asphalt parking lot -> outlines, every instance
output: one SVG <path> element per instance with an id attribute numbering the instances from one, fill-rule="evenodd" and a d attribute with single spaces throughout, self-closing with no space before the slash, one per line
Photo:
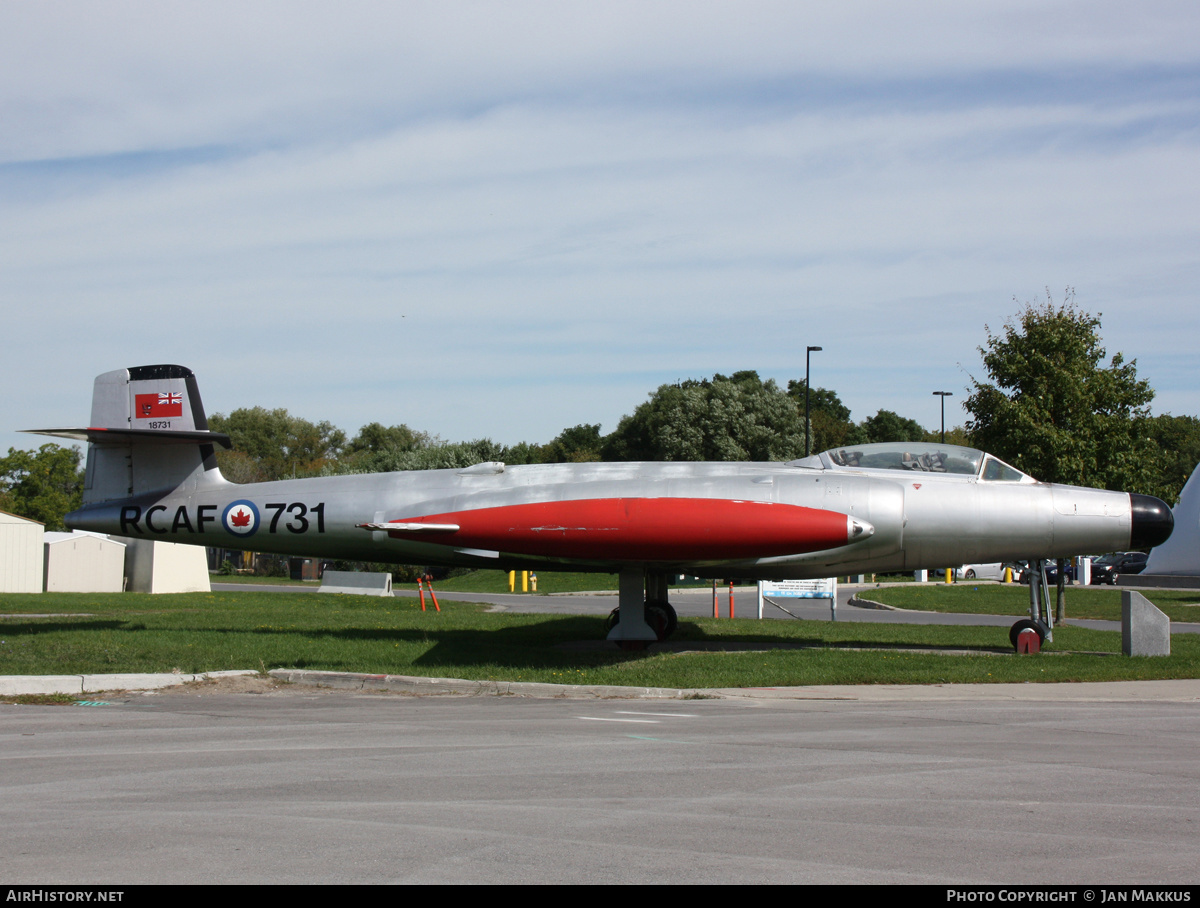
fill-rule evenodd
<path id="1" fill-rule="evenodd" d="M 814 690 L 806 697 L 652 701 L 408 696 L 296 686 L 228 694 L 220 684 L 122 696 L 79 707 L 0 706 L 0 847 L 6 881 L 43 884 L 230 883 L 878 883 L 1184 884 L 1194 882 L 1200 853 L 1199 686 L 1136 695 L 1057 700 L 1047 684 L 1032 699 L 996 690 L 970 693 L 941 687 L 915 700 L 899 690 L 861 699 L 853 688 Z"/>
<path id="2" fill-rule="evenodd" d="M 604 691 L 571 700 L 531 689 L 434 696 L 435 685 L 411 687 L 356 675 L 339 688 L 235 677 L 163 689 L 104 694 L 76 706 L 0 705 L 0 862 L 10 883 L 105 885 L 149 883 L 851 883 L 1192 885 L 1200 862 L 1200 763 L 1200 681 L 1056 685 L 969 685 L 834 687 L 711 691 L 699 699 L 662 699 L 652 692 Z M 502 609 L 606 611 L 605 596 L 527 597 L 487 597 Z M 895 613 L 840 605 L 838 620 L 924 620 L 928 613 Z M 681 614 L 711 614 L 711 592 L 671 596 Z M 829 617 L 828 606 L 809 604 L 807 617 Z M 1010 618 L 959 617 L 1006 625 Z"/>

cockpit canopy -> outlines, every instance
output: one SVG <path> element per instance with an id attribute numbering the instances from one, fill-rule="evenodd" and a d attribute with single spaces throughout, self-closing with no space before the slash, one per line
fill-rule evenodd
<path id="1" fill-rule="evenodd" d="M 874 444 L 852 445 L 833 449 L 791 463 L 798 466 L 823 469 L 880 470 L 894 470 L 930 473 L 950 474 L 990 481 L 1031 483 L 1037 481 L 988 453 L 976 449 L 930 442 L 891 442 Z"/>

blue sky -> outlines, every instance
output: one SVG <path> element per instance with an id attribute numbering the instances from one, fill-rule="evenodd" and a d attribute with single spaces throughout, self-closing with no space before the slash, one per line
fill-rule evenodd
<path id="1" fill-rule="evenodd" d="M 661 383 L 750 368 L 784 383 L 803 374 L 805 344 L 815 344 L 813 383 L 836 389 L 858 420 L 886 407 L 935 427 L 939 390 L 953 390 L 946 420 L 959 424 L 970 375 L 983 376 L 976 348 L 1024 303 L 1074 287 L 1081 308 L 1102 314 L 1107 350 L 1126 354 L 1157 390 L 1156 412 L 1200 414 L 1196 359 L 1200 305 L 1200 7 L 1182 3 L 983 3 L 606 3 L 11 3 L 0 5 L 0 292 L 7 338 L 0 364 L 0 450 L 43 443 L 15 429 L 86 422 L 93 376 L 123 366 L 176 361 L 196 370 L 209 412 L 263 404 L 354 431 L 365 422 L 404 423 L 451 440 L 547 441 L 568 425 L 600 422 L 607 433 Z"/>

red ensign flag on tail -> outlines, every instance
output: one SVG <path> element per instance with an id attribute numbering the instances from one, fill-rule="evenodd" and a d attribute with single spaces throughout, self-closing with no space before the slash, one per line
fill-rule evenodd
<path id="1" fill-rule="evenodd" d="M 135 394 L 135 411 L 137 419 L 172 417 L 182 417 L 183 394 L 177 393 L 158 392 L 160 393 Z"/>

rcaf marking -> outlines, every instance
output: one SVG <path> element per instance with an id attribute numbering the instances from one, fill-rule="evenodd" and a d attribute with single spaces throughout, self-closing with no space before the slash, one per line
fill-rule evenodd
<path id="1" fill-rule="evenodd" d="M 120 530 L 123 535 L 161 534 L 206 533 L 206 524 L 218 522 L 216 513 L 221 506 L 213 504 L 195 506 L 179 505 L 170 517 L 168 506 L 158 504 L 144 510 L 138 506 L 123 506 L 120 515 Z M 265 503 L 264 508 L 273 512 L 265 531 L 269 534 L 287 532 L 288 534 L 325 533 L 325 503 L 321 502 L 311 505 L 300 502 Z M 248 500 L 237 500 L 225 506 L 219 519 L 222 527 L 232 535 L 243 538 L 253 536 L 264 522 L 257 505 Z"/>
<path id="2" fill-rule="evenodd" d="M 257 507 L 251 502 L 247 500 L 239 500 L 228 505 L 222 513 L 222 524 L 227 531 L 237 536 L 244 537 L 252 536 L 259 529 L 260 517 Z"/>

